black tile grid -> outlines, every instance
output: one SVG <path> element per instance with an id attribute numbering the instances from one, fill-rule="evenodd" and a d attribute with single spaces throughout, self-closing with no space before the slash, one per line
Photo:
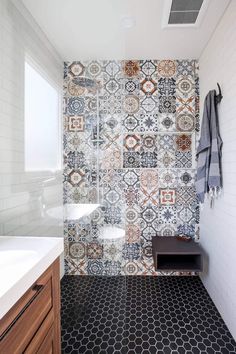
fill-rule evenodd
<path id="1" fill-rule="evenodd" d="M 174 277 L 130 276 L 126 277 L 64 276 L 61 284 L 62 292 L 62 353 L 113 354 L 170 354 L 221 354 L 236 353 L 236 344 L 220 315 L 204 287 L 199 277 Z"/>

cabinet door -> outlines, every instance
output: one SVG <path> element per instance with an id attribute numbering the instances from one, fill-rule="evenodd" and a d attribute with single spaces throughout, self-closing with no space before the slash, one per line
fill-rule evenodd
<path id="1" fill-rule="evenodd" d="M 58 334 L 56 323 L 59 322 L 57 318 L 55 319 L 53 316 L 53 312 L 51 311 L 37 332 L 24 352 L 24 354 L 61 354 L 60 343 L 61 340 L 59 335 Z"/>
<path id="2" fill-rule="evenodd" d="M 54 340 L 54 349 L 53 354 L 60 354 L 60 299 L 59 266 L 59 260 L 57 259 L 45 272 L 37 281 L 0 321 L 0 354 L 20 354 L 25 353 L 36 354 L 41 346 L 41 345 L 48 335 L 50 329 L 53 325 L 53 334 L 50 331 L 50 335 L 58 337 Z"/>
<path id="3" fill-rule="evenodd" d="M 53 327 L 51 327 L 47 335 L 43 341 L 37 352 L 37 354 L 55 354 L 54 345 L 54 331 Z"/>

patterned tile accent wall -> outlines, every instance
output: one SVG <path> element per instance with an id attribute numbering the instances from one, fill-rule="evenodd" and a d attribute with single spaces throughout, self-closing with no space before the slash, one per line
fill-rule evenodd
<path id="1" fill-rule="evenodd" d="M 89 204 L 99 203 L 99 207 L 91 215 L 78 220 L 65 219 L 65 258 L 67 274 L 120 275 L 156 275 L 153 265 L 151 242 L 153 235 L 172 236 L 182 233 L 198 238 L 199 209 L 194 189 L 195 167 L 195 142 L 199 127 L 199 87 L 197 62 L 193 60 L 140 60 L 138 61 L 98 61 L 65 63 L 64 82 L 64 203 Z"/>

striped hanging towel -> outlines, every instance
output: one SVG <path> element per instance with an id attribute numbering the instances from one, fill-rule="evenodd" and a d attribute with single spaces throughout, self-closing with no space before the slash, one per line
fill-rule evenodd
<path id="1" fill-rule="evenodd" d="M 204 109 L 201 128 L 201 134 L 199 144 L 197 151 L 197 167 L 196 188 L 196 192 L 200 203 L 204 203 L 205 195 L 208 193 L 211 199 L 211 206 L 215 198 L 216 198 L 222 187 L 222 172 L 221 168 L 222 148 L 222 140 L 220 136 L 218 119 L 217 108 L 217 104 L 215 99 L 216 91 L 212 90 L 206 96 L 204 104 Z"/>

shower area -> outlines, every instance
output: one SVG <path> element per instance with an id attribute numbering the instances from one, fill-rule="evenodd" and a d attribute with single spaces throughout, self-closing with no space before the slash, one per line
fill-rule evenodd
<path id="1" fill-rule="evenodd" d="M 63 184 L 64 206 L 65 268 L 66 275 L 116 276 L 121 275 L 158 275 L 154 268 L 152 256 L 152 236 L 173 236 L 184 233 L 196 239 L 198 238 L 199 207 L 196 198 L 194 185 L 195 171 L 195 143 L 199 129 L 198 63 L 194 60 L 146 60 L 108 61 L 84 61 L 66 62 L 64 66 L 64 104 L 63 108 L 64 134 L 63 148 L 64 154 L 64 180 Z"/>

